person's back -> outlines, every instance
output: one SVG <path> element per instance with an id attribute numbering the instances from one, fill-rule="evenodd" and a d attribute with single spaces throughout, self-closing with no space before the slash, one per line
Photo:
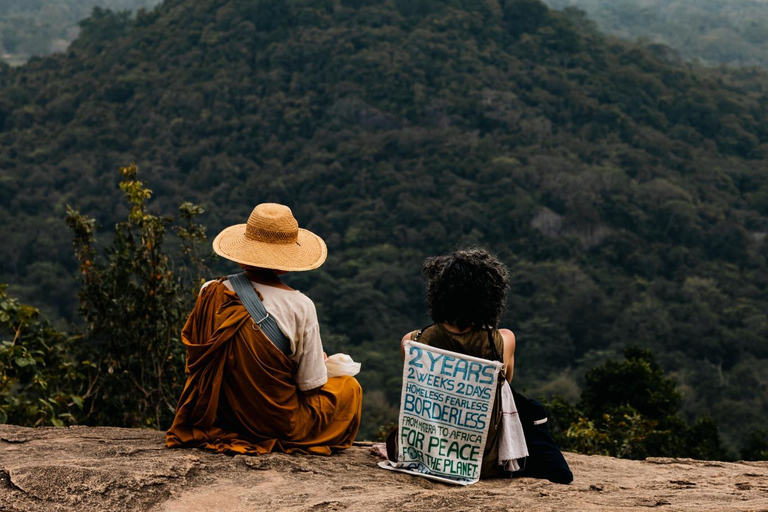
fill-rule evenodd
<path id="1" fill-rule="evenodd" d="M 310 299 L 281 282 L 278 275 L 288 271 L 308 270 L 320 266 L 325 259 L 325 244 L 313 233 L 299 229 L 288 208 L 281 205 L 258 205 L 246 224 L 228 227 L 214 240 L 214 250 L 224 257 L 240 264 L 246 271 L 244 276 L 232 276 L 233 280 L 247 283 L 237 290 L 249 296 L 240 296 L 226 277 L 205 284 L 182 333 L 182 339 L 187 348 L 187 382 L 177 407 L 176 417 L 166 436 L 167 447 L 201 447 L 222 452 L 249 453 L 266 453 L 274 450 L 324 454 L 351 446 L 360 426 L 362 391 L 354 377 L 327 377 L 315 309 Z M 262 314 L 255 313 L 248 307 L 263 307 Z"/>
<path id="2" fill-rule="evenodd" d="M 457 250 L 449 255 L 426 258 L 423 269 L 427 282 L 427 296 L 429 313 L 435 324 L 421 331 L 412 331 L 404 336 L 400 347 L 407 340 L 415 340 L 428 345 L 467 355 L 500 361 L 504 364 L 503 377 L 511 383 L 514 371 L 516 340 L 511 330 L 498 328 L 506 303 L 509 273 L 505 265 L 483 249 Z M 560 451 L 542 425 L 546 418 L 536 418 L 529 423 L 523 422 L 526 439 L 531 436 L 529 447 L 535 447 L 527 461 L 529 469 L 515 474 L 544 478 L 561 483 L 572 482 L 572 475 Z M 498 386 L 483 458 L 481 478 L 508 475 L 499 464 L 499 447 L 501 420 L 502 386 Z M 536 403 L 514 392 L 515 401 L 520 401 L 520 418 L 536 409 Z M 533 421 L 538 421 L 535 431 Z"/>
<path id="3" fill-rule="evenodd" d="M 491 360 L 495 360 L 497 354 L 503 354 L 504 340 L 498 330 L 492 330 L 492 337 L 494 341 L 496 352 L 491 348 L 487 330 L 478 330 L 474 329 L 461 333 L 451 332 L 440 324 L 436 324 L 420 331 L 415 331 L 409 334 L 409 339 L 434 347 L 465 355 Z M 495 398 L 486 440 L 481 472 L 481 478 L 487 478 L 502 475 L 498 462 L 498 447 L 501 418 L 501 386 L 497 386 Z"/>

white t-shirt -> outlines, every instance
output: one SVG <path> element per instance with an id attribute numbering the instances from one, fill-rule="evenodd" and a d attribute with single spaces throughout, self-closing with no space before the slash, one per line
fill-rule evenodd
<path id="1" fill-rule="evenodd" d="M 264 306 L 268 313 L 274 317 L 282 332 L 291 340 L 291 351 L 290 358 L 297 363 L 297 370 L 294 379 L 302 391 L 318 388 L 327 382 L 327 374 L 315 305 L 310 298 L 297 290 L 288 290 L 258 283 L 251 282 L 255 290 L 261 294 Z M 223 283 L 229 290 L 233 290 L 231 283 L 227 280 Z M 209 284 L 215 281 L 209 281 L 204 284 L 201 289 Z"/>

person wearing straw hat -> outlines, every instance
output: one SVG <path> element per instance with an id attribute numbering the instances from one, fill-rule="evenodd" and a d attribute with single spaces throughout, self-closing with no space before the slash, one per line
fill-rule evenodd
<path id="1" fill-rule="evenodd" d="M 258 454 L 278 451 L 328 455 L 351 445 L 359 429 L 363 390 L 352 376 L 327 377 L 315 306 L 307 296 L 283 283 L 279 276 L 287 272 L 312 270 L 322 265 L 327 255 L 326 245 L 319 236 L 299 226 L 288 206 L 268 203 L 256 206 L 246 223 L 228 227 L 214 239 L 213 248 L 217 254 L 240 265 L 245 272 L 207 282 L 202 288 L 195 306 L 182 332 L 182 340 L 187 349 L 187 381 L 177 406 L 175 420 L 165 436 L 167 447 L 200 447 L 220 452 Z"/>

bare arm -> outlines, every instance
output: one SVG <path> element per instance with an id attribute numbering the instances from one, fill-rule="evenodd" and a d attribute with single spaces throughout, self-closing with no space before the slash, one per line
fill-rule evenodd
<path id="1" fill-rule="evenodd" d="M 508 329 L 500 329 L 499 331 L 503 340 L 503 361 L 505 369 L 506 378 L 508 382 L 512 381 L 514 370 L 514 360 L 516 341 L 514 333 Z"/>

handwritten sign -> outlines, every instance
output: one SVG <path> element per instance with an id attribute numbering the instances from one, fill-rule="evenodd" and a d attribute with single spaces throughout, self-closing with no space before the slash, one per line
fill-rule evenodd
<path id="1" fill-rule="evenodd" d="M 469 356 L 431 347 L 417 342 L 406 341 L 404 345 L 406 356 L 404 367 L 402 394 L 399 422 L 398 461 L 379 464 L 389 469 L 407 472 L 450 483 L 465 485 L 475 482 L 479 479 L 483 454 L 495 398 L 498 374 L 502 367 L 501 363 Z"/>

